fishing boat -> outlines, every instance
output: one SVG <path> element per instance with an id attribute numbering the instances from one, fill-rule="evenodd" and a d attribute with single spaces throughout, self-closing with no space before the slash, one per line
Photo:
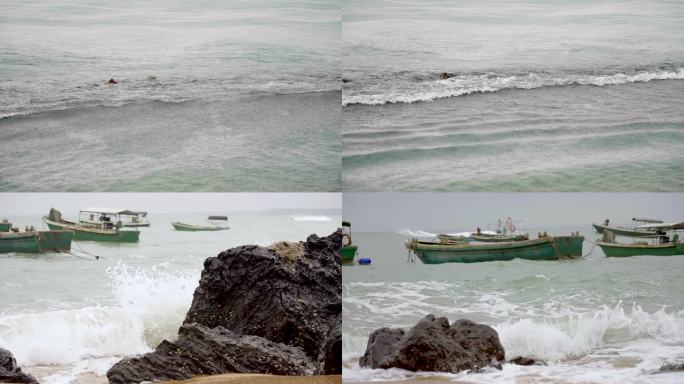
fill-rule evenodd
<path id="1" fill-rule="evenodd" d="M 97 207 L 92 207 L 80 211 L 83 213 L 79 218 L 79 223 L 89 225 L 99 226 L 103 221 L 109 219 L 109 221 L 120 222 L 123 227 L 149 227 L 150 225 L 149 220 L 147 216 L 147 212 L 141 211 L 136 211 L 124 209 L 117 209 Z"/>
<path id="2" fill-rule="evenodd" d="M 12 223 L 7 220 L 8 219 L 3 219 L 1 223 L 0 221 L 0 232 L 10 232 L 12 228 Z"/>
<path id="3" fill-rule="evenodd" d="M 203 226 L 183 223 L 181 222 L 172 222 L 171 224 L 176 230 L 181 231 L 216 231 L 227 230 L 230 228 L 227 226 L 215 226 L 217 225 Z"/>
<path id="4" fill-rule="evenodd" d="M 478 227 L 476 231 L 470 234 L 470 238 L 472 241 L 485 242 L 507 242 L 529 240 L 528 232 L 520 230 L 520 227 L 524 226 L 524 222 L 515 221 L 510 217 L 503 219 L 499 219 L 495 224 L 493 223 L 488 224 L 488 231 L 483 231 Z"/>
<path id="5" fill-rule="evenodd" d="M 610 230 L 605 230 L 602 241 L 597 242 L 607 257 L 651 256 L 667 256 L 684 255 L 684 242 L 679 241 L 679 234 L 675 231 L 684 229 L 684 222 L 675 222 L 673 223 L 657 223 L 640 226 L 639 229 L 653 231 L 655 232 L 655 236 L 648 240 L 637 240 L 632 243 L 619 243 L 615 242 L 615 236 Z M 674 231 L 672 239 L 665 233 L 670 231 Z"/>
<path id="6" fill-rule="evenodd" d="M 79 214 L 79 223 L 67 221 L 62 219 L 61 212 L 52 208 L 48 216 L 43 217 L 44 223 L 52 230 L 69 230 L 74 231 L 74 240 L 112 242 L 138 242 L 140 231 L 131 229 L 124 229 L 117 215 L 110 212 L 103 212 L 83 210 Z M 102 215 L 102 219 L 94 223 L 87 223 L 90 219 L 91 215 Z"/>
<path id="7" fill-rule="evenodd" d="M 0 253 L 44 253 L 68 251 L 71 249 L 71 242 L 74 236 L 74 232 L 70 230 L 55 230 L 53 231 L 35 231 L 0 233 Z"/>
<path id="8" fill-rule="evenodd" d="M 415 254 L 424 264 L 437 264 L 451 262 L 460 262 L 464 263 L 506 260 L 512 260 L 516 258 L 532 260 L 555 260 L 581 257 L 584 238 L 577 233 L 573 233 L 569 236 L 551 236 L 540 234 L 538 239 L 507 242 L 477 243 L 457 243 L 453 244 L 438 242 L 432 242 L 420 241 L 414 238 L 406 242 L 405 245 L 411 254 Z"/>
<path id="9" fill-rule="evenodd" d="M 622 226 L 611 226 L 608 218 L 602 224 L 594 223 L 592 225 L 599 234 L 603 234 L 606 229 L 616 235 L 631 237 L 655 237 L 656 235 L 654 229 L 643 228 L 644 225 L 655 224 L 663 224 L 662 220 L 643 218 L 632 218 L 633 224 L 631 228 Z"/>
<path id="10" fill-rule="evenodd" d="M 342 229 L 343 233 L 342 238 L 342 247 L 340 253 L 342 262 L 347 264 L 352 263 L 357 254 L 358 250 L 358 246 L 352 244 L 351 229 L 351 223 L 347 221 L 342 221 Z"/>

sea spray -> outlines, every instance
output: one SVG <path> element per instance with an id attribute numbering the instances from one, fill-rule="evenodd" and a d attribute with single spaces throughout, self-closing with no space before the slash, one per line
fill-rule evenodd
<path id="1" fill-rule="evenodd" d="M 154 347 L 164 339 L 171 339 L 175 337 L 178 328 L 181 324 L 192 301 L 192 295 L 198 283 L 199 277 L 199 271 L 174 271 L 169 263 L 165 263 L 146 268 L 135 267 L 119 262 L 116 266 L 109 268 L 107 272 L 111 280 L 112 291 L 116 301 L 124 313 L 130 314 L 143 323 L 145 340 L 150 347 Z"/>

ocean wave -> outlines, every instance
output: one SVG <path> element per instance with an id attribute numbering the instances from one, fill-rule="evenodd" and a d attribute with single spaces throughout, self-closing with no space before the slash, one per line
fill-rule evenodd
<path id="1" fill-rule="evenodd" d="M 300 222 L 330 222 L 332 219 L 327 216 L 319 215 L 321 216 L 294 216 L 291 218 L 295 221 Z"/>
<path id="2" fill-rule="evenodd" d="M 105 305 L 91 305 L 80 308 L 0 316 L 0 345 L 12 351 L 21 365 L 30 366 L 56 365 L 63 366 L 74 365 L 65 372 L 57 373 L 55 377 L 80 372 L 84 369 L 94 369 L 96 374 L 101 374 L 104 364 L 110 366 L 122 356 L 128 356 L 148 352 L 164 339 L 174 338 L 188 308 L 199 277 L 194 273 L 172 271 L 165 265 L 144 269 L 120 263 L 106 271 L 110 277 L 114 301 Z"/>
<path id="3" fill-rule="evenodd" d="M 402 103 L 428 102 L 443 98 L 455 97 L 479 93 L 490 93 L 508 89 L 520 89 L 527 90 L 545 87 L 579 85 L 603 86 L 642 83 L 658 80 L 684 80 L 684 68 L 680 67 L 665 70 L 629 71 L 606 74 L 557 74 L 532 72 L 521 74 L 463 74 L 455 75 L 445 80 L 416 81 L 412 78 L 408 79 L 383 77 L 379 85 L 372 87 L 375 92 L 369 92 L 365 89 L 344 89 L 342 106 L 359 105 L 378 105 Z M 380 93 L 374 90 L 381 89 Z"/>
<path id="4" fill-rule="evenodd" d="M 399 234 L 407 237 L 426 238 L 433 238 L 437 236 L 437 234 L 431 232 L 420 230 L 403 229 L 396 232 Z"/>

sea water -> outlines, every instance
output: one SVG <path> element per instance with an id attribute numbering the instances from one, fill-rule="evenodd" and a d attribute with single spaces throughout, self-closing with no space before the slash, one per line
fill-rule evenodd
<path id="1" fill-rule="evenodd" d="M 72 254 L 0 254 L 0 346 L 11 351 L 24 371 L 35 375 L 40 382 L 48 384 L 106 382 L 105 372 L 121 358 L 151 351 L 164 339 L 174 340 L 192 300 L 192 295 L 198 283 L 205 259 L 231 247 L 252 244 L 266 246 L 277 241 L 304 241 L 312 232 L 324 237 L 337 229 L 341 219 L 339 211 L 271 211 L 252 213 L 228 213 L 230 230 L 210 232 L 176 232 L 169 223 L 176 221 L 205 225 L 208 213 L 158 214 L 150 212 L 151 227 L 141 229 L 139 243 L 110 243 L 77 241 L 72 244 Z M 12 217 L 14 225 L 22 228 L 27 225 L 40 226 L 40 217 Z M 100 255 L 100 260 L 93 260 L 93 255 Z"/>
<path id="2" fill-rule="evenodd" d="M 652 257 L 606 258 L 599 247 L 593 246 L 598 237 L 587 224 L 529 228 L 532 237 L 544 230 L 560 235 L 578 231 L 586 236 L 582 259 L 558 261 L 514 260 L 466 264 L 456 263 L 429 265 L 409 262 L 404 242 L 414 237 L 428 240 L 440 232 L 414 228 L 395 232 L 370 233 L 354 232 L 354 242 L 359 248 L 359 257 L 371 257 L 373 262 L 370 266 L 343 266 L 343 375 L 345 382 L 390 381 L 430 377 L 434 380 L 471 383 L 512 382 L 541 383 L 681 383 L 682 373 L 651 375 L 664 364 L 681 362 L 684 357 L 684 287 L 682 283 L 683 257 Z M 496 330 L 505 349 L 507 359 L 523 356 L 545 361 L 546 366 L 520 366 L 505 364 L 503 370 L 489 369 L 477 374 L 417 373 L 396 369 L 383 370 L 358 367 L 358 358 L 364 354 L 369 334 L 380 327 L 410 327 L 427 314 L 447 317 L 451 322 L 463 318 L 490 325 Z M 443 228 L 444 233 L 474 230 L 467 228 Z"/>
<path id="3" fill-rule="evenodd" d="M 351 0 L 344 3 L 343 66 L 343 189 L 356 191 L 381 190 L 423 191 L 680 191 L 684 185 L 684 24 L 684 4 L 677 1 L 556 1 L 540 3 L 533 1 L 438 1 L 411 2 L 396 0 L 372 2 Z M 440 79 L 443 72 L 448 73 L 449 79 Z"/>
<path id="4" fill-rule="evenodd" d="M 0 4 L 0 163 L 0 191 L 338 191 L 340 187 L 340 71 L 339 58 L 341 21 L 339 1 L 202 1 L 189 3 L 180 1 L 153 1 L 141 2 L 76 0 L 68 2 L 29 1 Z M 106 84 L 112 77 L 118 84 Z"/>

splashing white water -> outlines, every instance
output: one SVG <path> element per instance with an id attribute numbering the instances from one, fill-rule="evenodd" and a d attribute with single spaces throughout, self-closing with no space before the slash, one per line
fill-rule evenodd
<path id="1" fill-rule="evenodd" d="M 321 215 L 319 216 L 295 216 L 291 218 L 295 221 L 302 222 L 330 222 L 332 219 L 327 216 L 323 216 Z"/>

